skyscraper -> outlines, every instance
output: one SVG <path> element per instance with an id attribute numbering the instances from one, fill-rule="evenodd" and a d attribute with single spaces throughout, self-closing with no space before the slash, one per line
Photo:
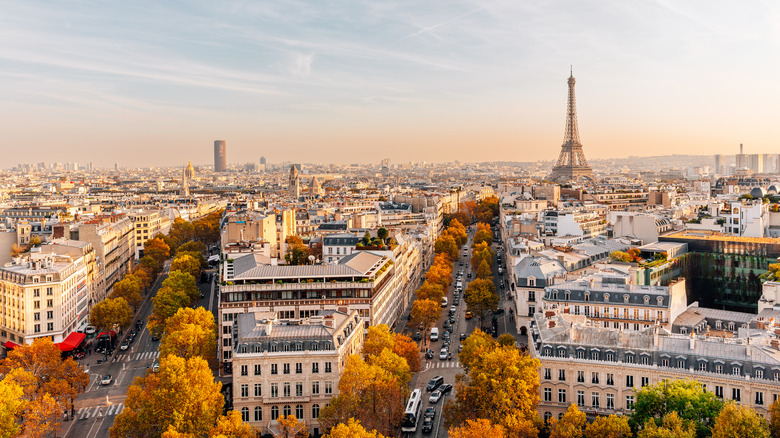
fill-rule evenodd
<path id="1" fill-rule="evenodd" d="M 575 84 L 575 79 L 572 73 L 568 79 L 568 94 L 567 117 L 564 142 L 561 147 L 561 151 L 557 162 L 548 178 L 554 181 L 565 181 L 576 180 L 582 177 L 586 178 L 593 179 L 593 173 L 585 158 L 581 143 L 579 138 L 576 114 L 576 105 L 574 88 Z"/>
<path id="2" fill-rule="evenodd" d="M 214 170 L 217 172 L 224 172 L 227 170 L 226 149 L 226 142 L 223 140 L 214 140 Z"/>
<path id="3" fill-rule="evenodd" d="M 717 154 L 714 156 L 715 160 L 715 164 L 714 171 L 716 175 L 725 175 L 725 156 L 722 154 Z"/>

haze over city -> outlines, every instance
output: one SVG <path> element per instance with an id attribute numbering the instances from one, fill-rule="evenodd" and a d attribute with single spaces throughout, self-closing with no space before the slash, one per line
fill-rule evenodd
<path id="1" fill-rule="evenodd" d="M 4 2 L 0 19 L 0 88 L 4 141 L 4 164 L 26 161 L 31 151 L 52 161 L 91 160 L 98 166 L 160 166 L 210 162 L 214 138 L 228 140 L 230 163 L 253 162 L 262 154 L 270 161 L 370 162 L 385 156 L 397 161 L 528 161 L 556 159 L 563 135 L 568 69 L 574 65 L 581 138 L 591 159 L 637 155 L 734 153 L 741 142 L 749 153 L 772 152 L 778 132 L 775 115 L 778 38 L 778 6 L 770 2 L 568 2 L 458 1 L 374 3 L 324 2 Z"/>

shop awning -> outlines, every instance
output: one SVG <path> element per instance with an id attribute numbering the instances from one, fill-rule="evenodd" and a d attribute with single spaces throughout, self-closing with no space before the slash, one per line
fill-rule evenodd
<path id="1" fill-rule="evenodd" d="M 10 341 L 8 341 L 3 344 L 3 346 L 6 348 L 10 350 L 12 350 L 18 347 L 19 347 L 19 345 Z"/>
<path id="2" fill-rule="evenodd" d="M 86 334 L 78 332 L 73 332 L 62 342 L 57 344 L 60 350 L 66 352 L 71 351 L 79 346 L 86 338 Z"/>

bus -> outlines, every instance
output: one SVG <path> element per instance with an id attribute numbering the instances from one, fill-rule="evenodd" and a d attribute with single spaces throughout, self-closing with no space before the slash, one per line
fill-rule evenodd
<path id="1" fill-rule="evenodd" d="M 421 411 L 422 404 L 421 400 L 422 398 L 420 389 L 414 389 L 411 394 L 405 409 L 402 425 L 402 432 L 407 433 L 411 433 L 416 432 Z"/>

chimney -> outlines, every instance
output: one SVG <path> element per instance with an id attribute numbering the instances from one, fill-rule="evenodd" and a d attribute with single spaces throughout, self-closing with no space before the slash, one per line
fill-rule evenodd
<path id="1" fill-rule="evenodd" d="M 653 336 L 654 346 L 657 347 L 659 346 L 659 327 L 657 323 L 656 323 L 655 327 L 654 325 Z"/>
<path id="2" fill-rule="evenodd" d="M 690 350 L 695 350 L 696 339 L 695 338 L 694 333 L 692 330 L 691 335 L 689 345 Z"/>

